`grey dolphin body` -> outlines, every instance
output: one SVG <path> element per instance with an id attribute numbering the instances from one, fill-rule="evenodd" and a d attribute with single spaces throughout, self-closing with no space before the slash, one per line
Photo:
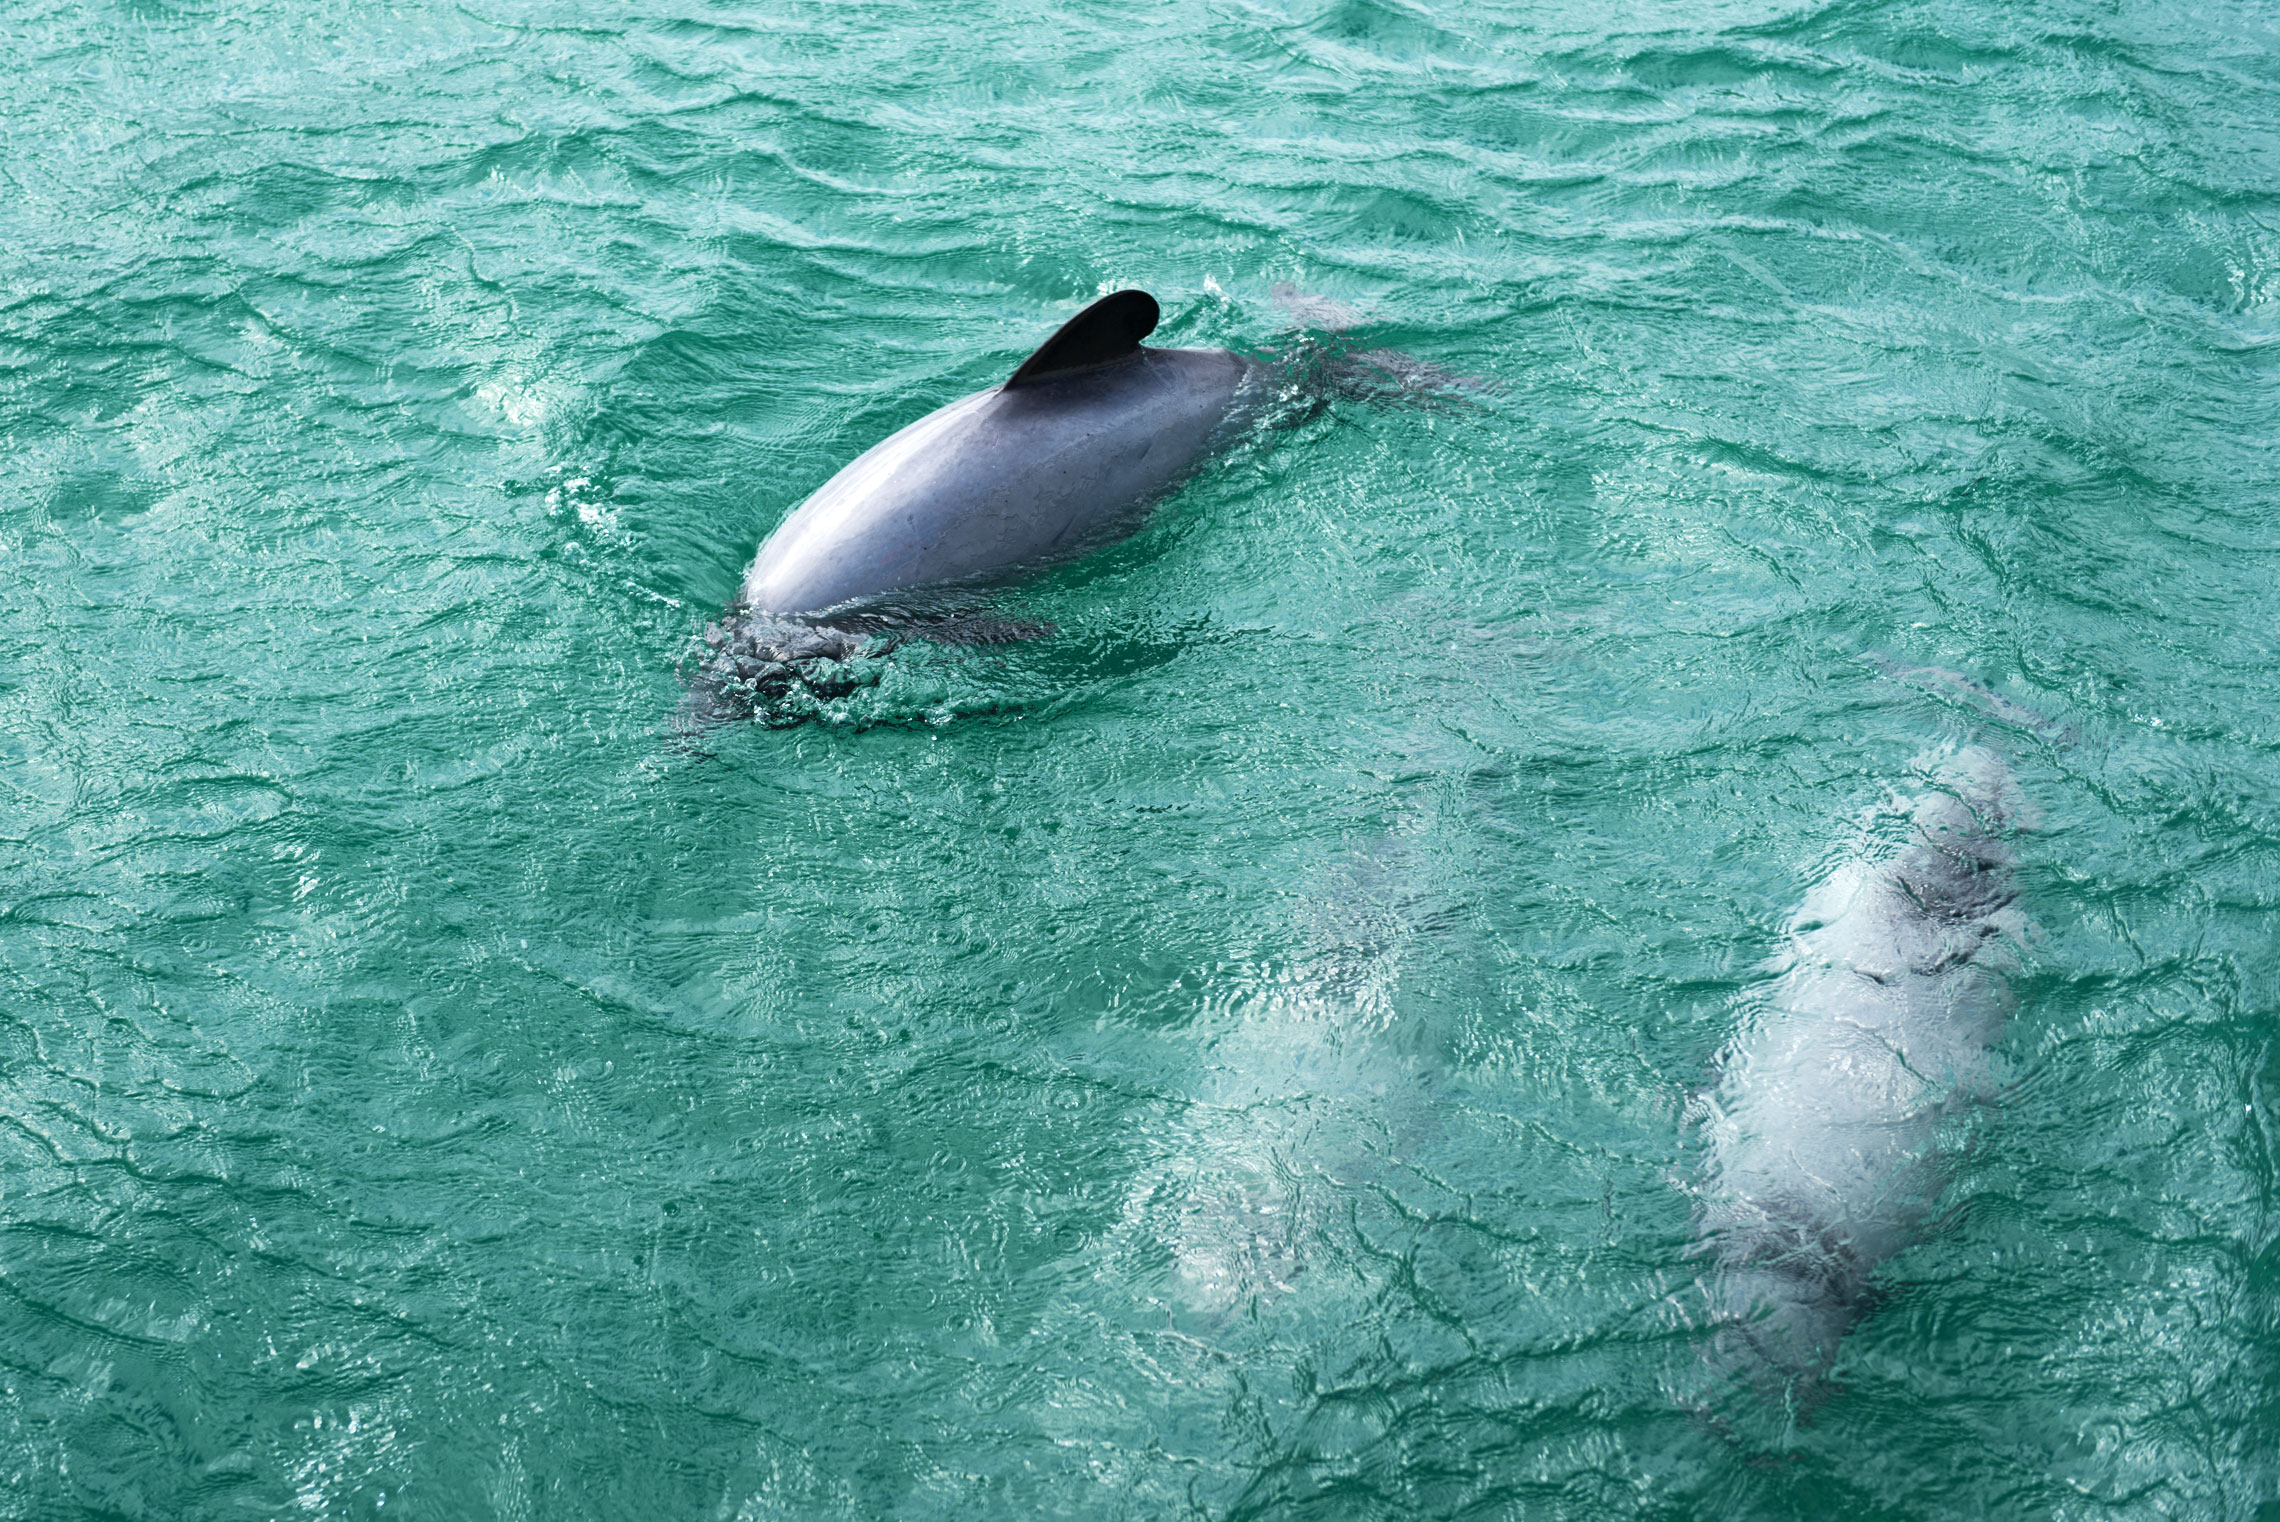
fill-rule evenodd
<path id="1" fill-rule="evenodd" d="M 1915 800 L 1907 842 L 1893 855 L 1865 852 L 1844 863 L 1807 897 L 1796 919 L 1782 970 L 1761 1017 L 1729 1047 L 1709 1103 L 1707 1177 L 1697 1218 L 1715 1271 L 1711 1286 L 1720 1364 L 1759 1383 L 1813 1382 L 1869 1299 L 1872 1277 L 1883 1260 L 1923 1234 L 1946 1173 L 1942 1135 L 1962 1110 L 1993 1095 L 1992 1047 L 2011 1009 L 2023 919 L 2016 907 L 2015 859 L 2004 834 L 2019 808 L 2009 773 L 1993 754 L 1975 747 L 1957 755 L 1943 783 Z"/>
<path id="2" fill-rule="evenodd" d="M 1179 481 L 1225 436 L 1245 380 L 1263 368 L 1225 349 L 1146 349 L 1138 342 L 1157 324 L 1158 304 L 1144 292 L 1129 289 L 1103 298 L 1075 316 L 1005 383 L 955 402 L 905 427 L 858 457 L 806 500 L 768 539 L 742 581 L 739 603 L 753 614 L 803 618 L 900 592 L 975 579 L 1065 554 L 1125 525 L 1134 508 Z"/>
<path id="3" fill-rule="evenodd" d="M 710 651 L 692 677 L 678 726 L 684 738 L 735 718 L 800 723 L 802 695 L 841 697 L 878 673 L 857 671 L 852 659 L 913 634 L 953 643 L 992 643 L 1042 631 L 1036 626 L 976 615 L 963 588 L 1078 553 L 1137 526 L 1143 505 L 1169 490 L 1254 421 L 1296 422 L 1338 395 L 1385 405 L 1445 406 L 1486 384 L 1392 352 L 1298 342 L 1291 353 L 1267 364 L 1225 350 L 1142 347 L 1160 314 L 1148 293 L 1128 289 L 1100 299 L 1069 320 L 1004 382 L 924 416 L 863 453 L 807 498 L 766 541 L 742 580 L 737 601 L 704 635 Z M 1277 298 L 1300 324 L 1340 331 L 1361 320 L 1349 310 L 1278 291 Z"/>

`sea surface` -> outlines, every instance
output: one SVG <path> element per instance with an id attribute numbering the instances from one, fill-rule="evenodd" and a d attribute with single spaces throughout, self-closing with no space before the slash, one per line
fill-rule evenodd
<path id="1" fill-rule="evenodd" d="M 2280 1514 L 2280 12 L 2240 0 L 1000 3 L 13 0 L 0 29 L 0 1518 L 2239 1519 Z M 1999 754 L 2035 815 L 2016 843 L 2025 942 L 1996 1101 L 1947 1138 L 1936 1221 L 1886 1262 L 1819 1398 L 1786 1402 L 1722 1384 L 1705 1356 L 1700 1103 L 1806 896 L 1962 745 Z M 1358 337 L 1487 383 L 1440 409 L 1347 402 L 1241 442 L 1112 549 L 990 595 L 1045 638 L 874 652 L 846 690 L 678 744 L 685 675 L 763 537 L 859 450 L 1009 370 L 1082 302 L 1136 284 L 1163 301 L 1162 342 L 1288 351 L 1281 282 L 1371 317 Z"/>

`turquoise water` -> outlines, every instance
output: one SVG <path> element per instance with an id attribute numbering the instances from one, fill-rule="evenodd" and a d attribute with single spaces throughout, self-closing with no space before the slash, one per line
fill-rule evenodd
<path id="1" fill-rule="evenodd" d="M 0 435 L 0 1515 L 11 1517 L 994 1518 L 2265 1518 L 2280 1508 L 2280 681 L 2280 29 L 2254 5 L 1787 3 L 1094 6 L 26 4 L 1 20 Z M 1707 1392 L 1689 1114 L 1803 895 L 1943 745 L 1995 748 L 2042 819 L 2018 847 L 2035 938 L 2003 1049 L 2005 1095 L 1958 1149 L 1939 1228 L 1891 1260 L 1820 1405 L 1792 1415 Z M 1274 345 L 1280 280 L 1377 314 L 1376 341 L 1497 384 L 1469 411 L 1333 409 L 1195 479 L 1128 542 L 1001 598 L 1054 637 L 985 651 L 906 644 L 797 727 L 723 730 L 705 762 L 668 743 L 683 670 L 761 539 L 801 497 L 884 433 L 1002 375 L 1083 299 L 1134 283 L 1164 300 L 1163 342 Z M 1908 666 L 1954 670 L 2053 722 L 2030 724 Z"/>

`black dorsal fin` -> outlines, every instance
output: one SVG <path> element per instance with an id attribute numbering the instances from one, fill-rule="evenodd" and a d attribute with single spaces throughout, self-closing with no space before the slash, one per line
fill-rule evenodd
<path id="1" fill-rule="evenodd" d="M 1100 298 L 1067 321 L 1016 370 L 1004 386 L 1010 389 L 1113 362 L 1139 352 L 1141 340 L 1154 330 L 1161 314 L 1157 301 L 1143 290 L 1127 289 Z"/>

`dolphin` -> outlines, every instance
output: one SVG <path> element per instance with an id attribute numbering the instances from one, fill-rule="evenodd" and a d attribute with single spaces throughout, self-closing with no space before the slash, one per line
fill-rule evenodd
<path id="1" fill-rule="evenodd" d="M 1100 298 L 1070 319 L 1002 383 L 954 402 L 903 428 L 857 457 L 802 503 L 766 541 L 742 581 L 738 603 L 754 614 L 802 618 L 890 594 L 960 582 L 1048 559 L 1088 544 L 1184 477 L 1225 433 L 1239 395 L 1264 367 L 1226 349 L 1147 348 L 1139 342 L 1157 326 L 1161 308 L 1147 292 L 1131 288 Z"/>
<path id="2" fill-rule="evenodd" d="M 1038 626 L 958 612 L 957 590 L 1075 555 L 1137 526 L 1144 506 L 1169 491 L 1256 421 L 1294 421 L 1341 395 L 1430 406 L 1481 383 L 1392 352 L 1303 345 L 1272 364 L 1225 349 L 1144 347 L 1160 318 L 1158 301 L 1143 290 L 1127 289 L 1099 298 L 1067 321 L 1001 383 L 933 411 L 865 451 L 804 500 L 761 546 L 727 615 L 705 632 L 712 653 L 693 685 L 683 731 L 754 711 L 753 698 L 775 698 L 799 687 L 826 694 L 853 684 L 830 665 L 910 631 L 957 643 L 992 643 L 1040 632 Z M 1366 319 L 1349 308 L 1277 287 L 1273 295 L 1295 324 L 1340 333 Z M 1276 406 L 1293 395 L 1309 404 L 1280 419 Z"/>
<path id="3" fill-rule="evenodd" d="M 1949 1159 L 1945 1144 L 1963 1114 L 1994 1096 L 1993 1046 L 2013 1006 L 2019 947 L 2025 934 L 2008 834 L 2023 808 L 2009 772 L 1994 754 L 1974 746 L 1956 754 L 1938 784 L 1912 800 L 1906 839 L 1895 851 L 1858 850 L 1808 894 L 1796 917 L 1765 1007 L 1722 1055 L 1718 1080 L 1706 1100 L 1707 1177 L 1697 1196 L 1698 1252 L 1710 1258 L 1715 1363 L 1758 1386 L 1810 1391 L 1833 1360 L 1839 1342 L 1868 1305 L 1878 1265 L 1926 1232 Z"/>

